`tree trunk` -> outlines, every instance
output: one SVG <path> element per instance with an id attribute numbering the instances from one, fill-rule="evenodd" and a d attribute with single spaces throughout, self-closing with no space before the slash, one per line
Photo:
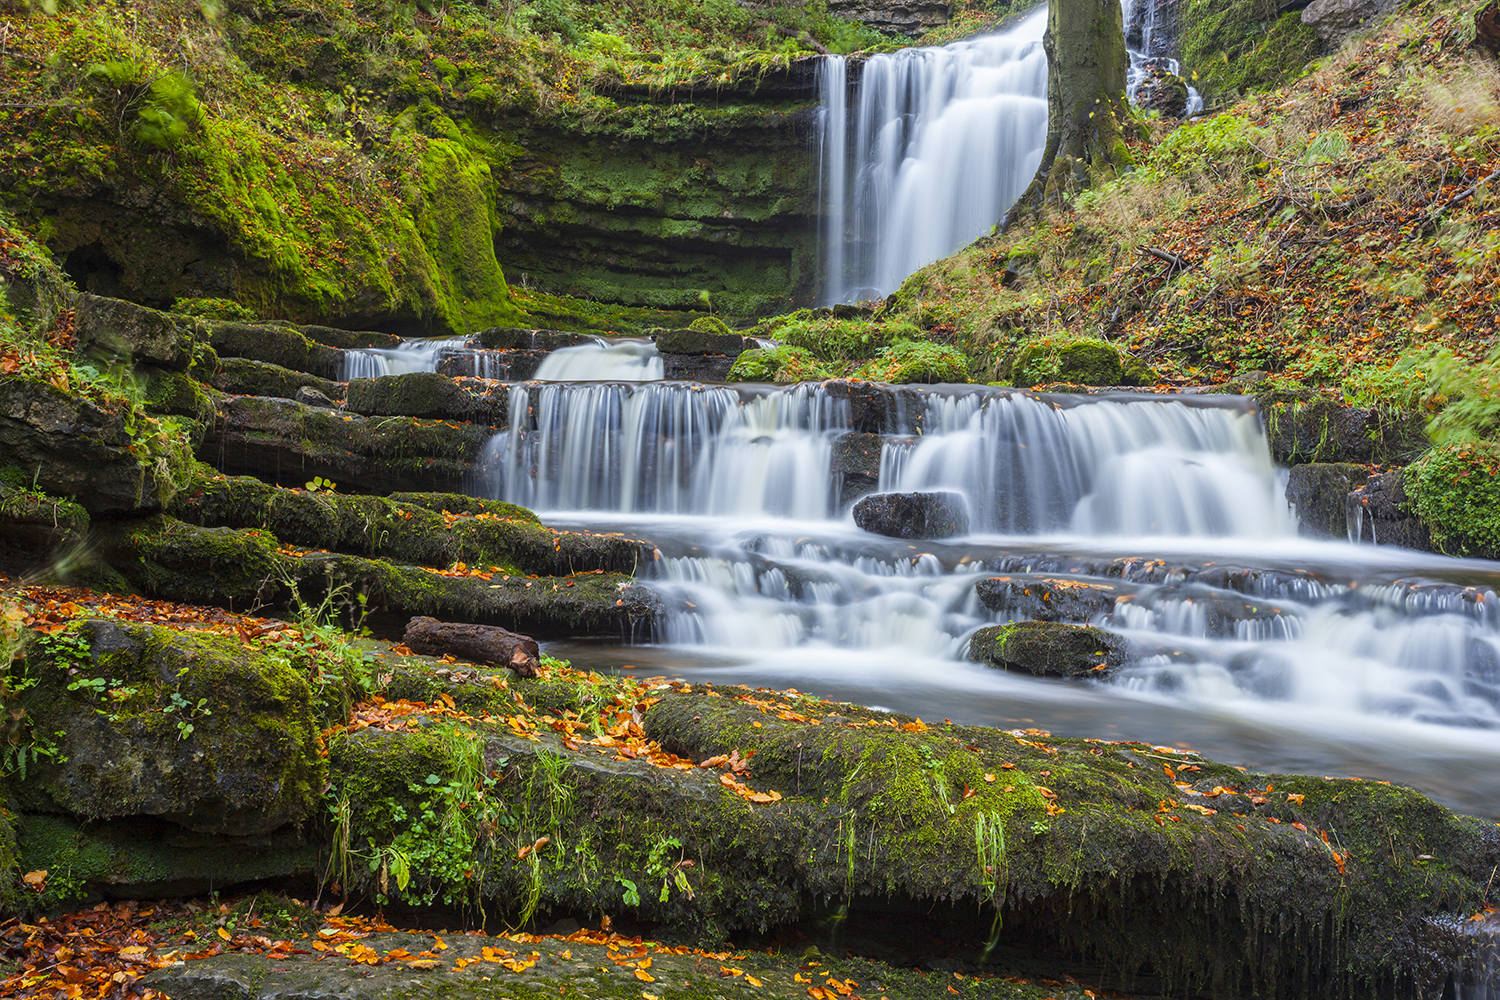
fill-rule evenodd
<path id="1" fill-rule="evenodd" d="M 1046 204 L 1058 204 L 1096 179 L 1107 179 L 1134 162 L 1123 140 L 1130 113 L 1125 91 L 1129 59 L 1124 45 L 1123 18 L 1119 0 L 1051 0 L 1043 43 L 1049 62 L 1048 96 L 1049 116 L 1047 143 L 1035 179 L 1007 215 L 1001 231 Z"/>

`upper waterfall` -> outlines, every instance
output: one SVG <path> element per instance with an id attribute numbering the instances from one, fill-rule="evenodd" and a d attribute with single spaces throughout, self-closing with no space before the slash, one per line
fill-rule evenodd
<path id="1" fill-rule="evenodd" d="M 912 271 L 958 249 L 994 224 L 1022 192 L 1039 164 L 1047 129 L 1047 62 L 1041 43 L 1047 16 L 1043 6 L 1009 31 L 943 46 L 905 49 L 851 65 L 841 56 L 825 56 L 819 74 L 820 111 L 818 152 L 823 221 L 820 237 L 821 299 L 828 303 L 873 297 L 893 291 Z"/>

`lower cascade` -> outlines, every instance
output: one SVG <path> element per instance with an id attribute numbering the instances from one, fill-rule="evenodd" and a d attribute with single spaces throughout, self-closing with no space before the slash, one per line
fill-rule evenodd
<path id="1" fill-rule="evenodd" d="M 637 665 L 750 683 L 806 686 L 823 694 L 923 715 L 1158 740 L 1174 733 L 1197 748 L 1280 767 L 1403 776 L 1480 812 L 1499 789 L 1491 763 L 1500 763 L 1500 604 L 1494 576 L 1452 584 L 1454 561 L 1400 550 L 1301 540 L 1256 415 L 1235 397 L 1056 396 L 974 387 L 882 387 L 836 382 L 779 387 L 609 381 L 516 383 L 509 388 L 513 427 L 494 436 L 476 473 L 477 491 L 542 510 L 549 523 L 618 531 L 653 541 L 661 558 L 637 571 L 668 607 L 651 644 L 629 654 Z M 1037 680 L 968 662 L 969 639 L 979 628 L 1028 618 L 1094 624 L 1128 643 L 1129 662 L 1081 686 Z M 969 506 L 969 535 L 924 541 L 875 536 L 853 525 L 853 502 L 876 491 L 956 493 Z M 614 662 L 617 654 L 584 645 L 565 649 L 579 662 Z M 1441 755 L 1455 744 L 1467 748 L 1462 767 Z M 1392 741 L 1410 752 L 1392 761 Z"/>

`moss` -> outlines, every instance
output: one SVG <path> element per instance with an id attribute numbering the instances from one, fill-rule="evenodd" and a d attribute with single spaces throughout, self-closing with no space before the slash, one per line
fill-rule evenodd
<path id="1" fill-rule="evenodd" d="M 1046 621 L 1024 621 L 1006 625 L 981 628 L 969 640 L 969 659 L 1005 670 L 1017 670 L 1038 676 L 1068 678 L 1098 678 L 1125 661 L 1127 648 L 1119 639 L 1097 628 Z"/>
<path id="2" fill-rule="evenodd" d="M 698 332 L 714 334 L 723 336 L 732 335 L 734 331 L 722 320 L 713 316 L 701 316 L 693 320 L 688 324 L 688 329 Z"/>
<path id="3" fill-rule="evenodd" d="M 1122 384 L 1123 368 L 1119 351 L 1114 346 L 1101 341 L 1079 340 L 1061 347 L 1057 352 L 1057 373 L 1060 380 L 1072 383 L 1093 386 L 1112 386 Z"/>
<path id="4" fill-rule="evenodd" d="M 788 345 L 747 350 L 738 356 L 726 377 L 726 382 L 765 382 L 788 383 L 836 378 L 837 373 L 822 364 L 808 350 Z"/>
<path id="5" fill-rule="evenodd" d="M 1319 56 L 1322 46 L 1315 29 L 1302 23 L 1299 13 L 1278 14 L 1276 0 L 1232 0 L 1228 3 L 1214 3 L 1209 0 L 1192 0 L 1177 14 L 1185 28 L 1179 38 L 1182 60 L 1195 85 L 1210 101 L 1221 102 L 1236 95 L 1275 88 L 1296 78 L 1309 61 Z"/>
<path id="6" fill-rule="evenodd" d="M 882 350 L 874 359 L 857 369 L 853 377 L 895 384 L 922 383 L 961 383 L 969 381 L 969 362 L 965 355 L 955 349 L 927 341 L 900 341 Z"/>
<path id="7" fill-rule="evenodd" d="M 313 342 L 295 328 L 277 325 L 216 322 L 210 326 L 210 344 L 220 356 L 251 359 L 327 379 L 338 378 L 342 356 L 338 351 Z"/>
<path id="8" fill-rule="evenodd" d="M 30 648 L 26 669 L 39 682 L 18 700 L 36 733 L 55 734 L 57 755 L 37 761 L 17 792 L 25 808 L 86 818 L 160 816 L 199 832 L 256 836 L 308 818 L 319 799 L 326 769 L 319 753 L 310 684 L 287 660 L 245 647 L 233 638 L 175 631 L 160 626 L 99 620 L 75 622 Z"/>
<path id="9" fill-rule="evenodd" d="M 286 574 L 287 559 L 279 553 L 277 539 L 264 531 L 200 527 L 168 517 L 159 517 L 117 528 L 104 540 L 112 565 L 140 591 L 172 600 L 191 602 L 252 601 L 277 593 Z"/>
<path id="10" fill-rule="evenodd" d="M 200 384 L 186 374 L 143 366 L 137 370 L 137 376 L 143 385 L 147 413 L 183 416 L 201 425 L 213 420 L 215 413 L 215 401 Z"/>
<path id="11" fill-rule="evenodd" d="M 343 395 L 343 388 L 339 383 L 270 363 L 243 358 L 229 357 L 219 363 L 217 372 L 212 376 L 212 385 L 223 392 L 236 395 L 256 395 L 294 399 L 299 389 L 306 387 L 316 390 L 331 399 L 340 399 Z"/>
<path id="12" fill-rule="evenodd" d="M 488 514 L 500 519 L 525 521 L 541 524 L 539 517 L 530 510 L 508 502 L 484 499 L 461 494 L 443 493 L 394 493 L 389 498 L 394 502 L 409 506 L 414 506 L 434 511 L 446 510 L 455 514 Z"/>
<path id="13" fill-rule="evenodd" d="M 1483 442 L 1432 448 L 1405 471 L 1404 482 L 1413 499 L 1413 508 L 1428 528 L 1436 548 L 1450 555 L 1492 559 L 1500 558 L 1500 444 Z"/>
<path id="14" fill-rule="evenodd" d="M 21 814 L 18 826 L 21 870 L 48 870 L 47 892 L 26 901 L 36 909 L 51 909 L 124 892 L 149 898 L 177 896 L 209 892 L 223 886 L 314 875 L 317 871 L 318 847 L 290 831 L 245 840 L 192 833 L 174 825 L 151 821 L 113 820 L 101 823 L 53 815 Z"/>

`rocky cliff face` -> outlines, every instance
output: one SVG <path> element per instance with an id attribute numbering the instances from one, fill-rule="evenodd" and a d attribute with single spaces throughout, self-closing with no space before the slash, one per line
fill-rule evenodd
<path id="1" fill-rule="evenodd" d="M 927 30 L 947 24 L 954 6 L 947 0 L 832 0 L 828 5 L 829 11 L 837 16 L 859 21 L 869 26 L 889 33 L 916 36 Z"/>

